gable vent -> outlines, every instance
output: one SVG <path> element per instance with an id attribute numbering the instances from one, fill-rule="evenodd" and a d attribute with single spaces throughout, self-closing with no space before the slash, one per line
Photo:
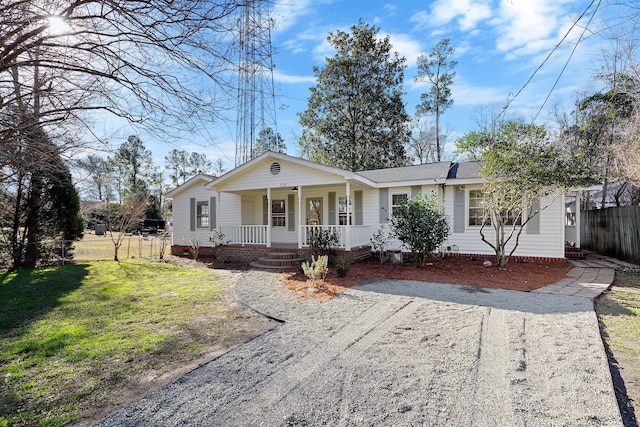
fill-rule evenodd
<path id="1" fill-rule="evenodd" d="M 273 175 L 277 175 L 280 173 L 281 169 L 281 165 L 277 162 L 273 162 L 270 166 L 270 173 Z"/>

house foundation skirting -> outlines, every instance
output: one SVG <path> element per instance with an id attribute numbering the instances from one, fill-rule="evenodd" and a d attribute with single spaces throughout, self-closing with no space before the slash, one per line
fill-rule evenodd
<path id="1" fill-rule="evenodd" d="M 248 263 L 256 261 L 267 252 L 288 252 L 297 253 L 301 258 L 310 259 L 313 253 L 313 250 L 306 248 L 299 249 L 295 248 L 278 248 L 274 247 L 268 248 L 264 246 L 253 246 L 227 245 L 220 248 L 220 257 L 227 261 L 247 262 Z M 362 246 L 349 251 L 337 250 L 335 259 L 338 260 L 344 259 L 351 262 L 366 258 L 370 255 L 371 251 L 370 246 Z M 190 246 L 186 245 L 175 245 L 171 247 L 171 255 L 191 257 Z M 199 247 L 199 256 L 207 257 L 215 255 L 212 247 Z"/>
<path id="2" fill-rule="evenodd" d="M 565 264 L 568 260 L 565 258 L 546 257 L 524 256 L 518 256 L 514 255 L 508 258 L 510 262 L 520 262 L 525 263 L 529 262 L 550 263 L 554 263 Z M 445 256 L 447 257 L 474 258 L 484 260 L 488 260 L 493 262 L 495 259 L 495 254 L 478 254 L 456 253 L 447 252 Z"/>
<path id="3" fill-rule="evenodd" d="M 310 259 L 313 252 L 310 248 L 299 249 L 295 248 L 267 248 L 264 246 L 252 246 L 228 245 L 222 247 L 220 255 L 223 260 L 249 263 L 257 260 L 267 252 L 288 252 L 297 253 L 301 258 Z M 347 261 L 352 262 L 366 258 L 371 255 L 371 250 L 370 246 L 361 246 L 363 247 L 354 248 L 350 251 L 337 250 L 335 260 L 345 259 Z M 558 263 L 563 264 L 567 262 L 567 258 L 542 257 L 528 256 L 510 256 L 510 262 L 529 262 Z M 494 262 L 495 254 L 481 254 L 453 253 L 449 252 L 444 256 L 448 257 L 475 258 Z M 171 255 L 180 256 L 191 257 L 190 246 L 186 245 L 175 245 L 171 247 Z M 199 247 L 199 256 L 206 257 L 210 257 L 215 255 L 213 247 Z M 404 253 L 405 258 L 409 253 Z"/>

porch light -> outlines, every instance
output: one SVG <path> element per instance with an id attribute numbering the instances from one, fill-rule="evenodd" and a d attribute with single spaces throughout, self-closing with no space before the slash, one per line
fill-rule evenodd
<path id="1" fill-rule="evenodd" d="M 298 187 L 296 186 L 294 187 L 292 187 L 291 190 L 294 191 L 298 191 Z"/>

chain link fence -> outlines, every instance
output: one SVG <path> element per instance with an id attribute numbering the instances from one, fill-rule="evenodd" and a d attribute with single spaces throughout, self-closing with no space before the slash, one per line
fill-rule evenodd
<path id="1" fill-rule="evenodd" d="M 41 241 L 37 243 L 40 247 L 43 258 L 40 262 L 44 265 L 61 265 L 72 262 L 86 262 L 108 260 L 114 260 L 115 246 L 114 242 L 116 235 L 112 238 L 109 234 L 102 235 L 86 234 L 81 241 L 62 240 Z M 122 260 L 129 258 L 161 259 L 170 255 L 171 238 L 170 234 L 154 235 L 127 235 L 121 236 L 121 244 L 118 250 L 118 259 Z M 0 260 L 0 267 L 9 265 L 9 260 L 2 256 Z"/>

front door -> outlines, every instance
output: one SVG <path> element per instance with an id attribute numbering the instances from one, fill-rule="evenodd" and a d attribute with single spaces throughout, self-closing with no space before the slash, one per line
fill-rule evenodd
<path id="1" fill-rule="evenodd" d="M 307 225 L 322 225 L 322 198 L 307 198 L 307 204 L 306 202 L 307 212 L 307 219 L 306 221 Z"/>

